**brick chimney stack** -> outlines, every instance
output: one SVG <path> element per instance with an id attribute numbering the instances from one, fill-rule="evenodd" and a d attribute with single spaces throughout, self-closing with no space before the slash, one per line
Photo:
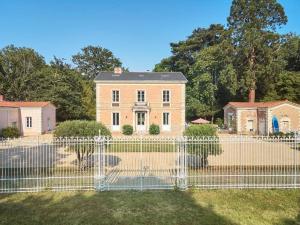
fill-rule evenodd
<path id="1" fill-rule="evenodd" d="M 121 67 L 118 67 L 114 68 L 114 73 L 117 74 L 121 74 L 122 72 L 122 68 Z"/>
<path id="2" fill-rule="evenodd" d="M 254 89 L 250 89 L 249 92 L 248 97 L 248 101 L 253 103 L 254 101 L 255 103 L 255 90 Z"/>
<path id="3" fill-rule="evenodd" d="M 0 102 L 4 101 L 4 96 L 2 95 L 0 95 Z"/>

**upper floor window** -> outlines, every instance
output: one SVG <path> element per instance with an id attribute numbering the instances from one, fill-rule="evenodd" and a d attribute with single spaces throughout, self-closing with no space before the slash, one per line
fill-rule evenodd
<path id="1" fill-rule="evenodd" d="M 32 128 L 32 117 L 26 117 L 26 127 L 28 128 Z"/>
<path id="2" fill-rule="evenodd" d="M 165 103 L 169 103 L 170 101 L 170 91 L 168 90 L 163 90 L 163 96 L 162 96 L 164 104 Z"/>
<path id="3" fill-rule="evenodd" d="M 145 100 L 145 91 L 143 90 L 138 90 L 137 93 L 137 101 L 140 102 L 144 102 Z"/>
<path id="4" fill-rule="evenodd" d="M 119 90 L 113 90 L 112 93 L 112 102 L 119 102 Z"/>

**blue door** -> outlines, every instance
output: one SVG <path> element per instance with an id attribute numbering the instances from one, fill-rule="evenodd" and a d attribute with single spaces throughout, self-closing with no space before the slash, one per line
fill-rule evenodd
<path id="1" fill-rule="evenodd" d="M 275 133 L 279 132 L 279 125 L 278 120 L 276 116 L 273 116 L 272 121 L 273 133 Z"/>

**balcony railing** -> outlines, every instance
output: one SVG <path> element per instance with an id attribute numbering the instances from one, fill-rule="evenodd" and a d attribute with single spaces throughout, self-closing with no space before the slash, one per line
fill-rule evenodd
<path id="1" fill-rule="evenodd" d="M 149 102 L 134 102 L 133 109 L 134 110 L 150 110 L 150 107 Z"/>

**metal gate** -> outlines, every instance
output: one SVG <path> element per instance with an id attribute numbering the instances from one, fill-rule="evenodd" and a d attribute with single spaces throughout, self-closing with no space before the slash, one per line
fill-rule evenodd
<path id="1" fill-rule="evenodd" d="M 98 163 L 98 170 L 96 176 L 96 189 L 101 190 L 124 190 L 133 189 L 137 190 L 156 189 L 168 189 L 179 188 L 183 189 L 187 187 L 186 180 L 186 158 L 184 142 L 177 138 L 154 138 L 150 137 L 134 138 L 129 138 L 117 137 L 111 138 L 101 137 L 98 141 L 97 155 Z"/>

